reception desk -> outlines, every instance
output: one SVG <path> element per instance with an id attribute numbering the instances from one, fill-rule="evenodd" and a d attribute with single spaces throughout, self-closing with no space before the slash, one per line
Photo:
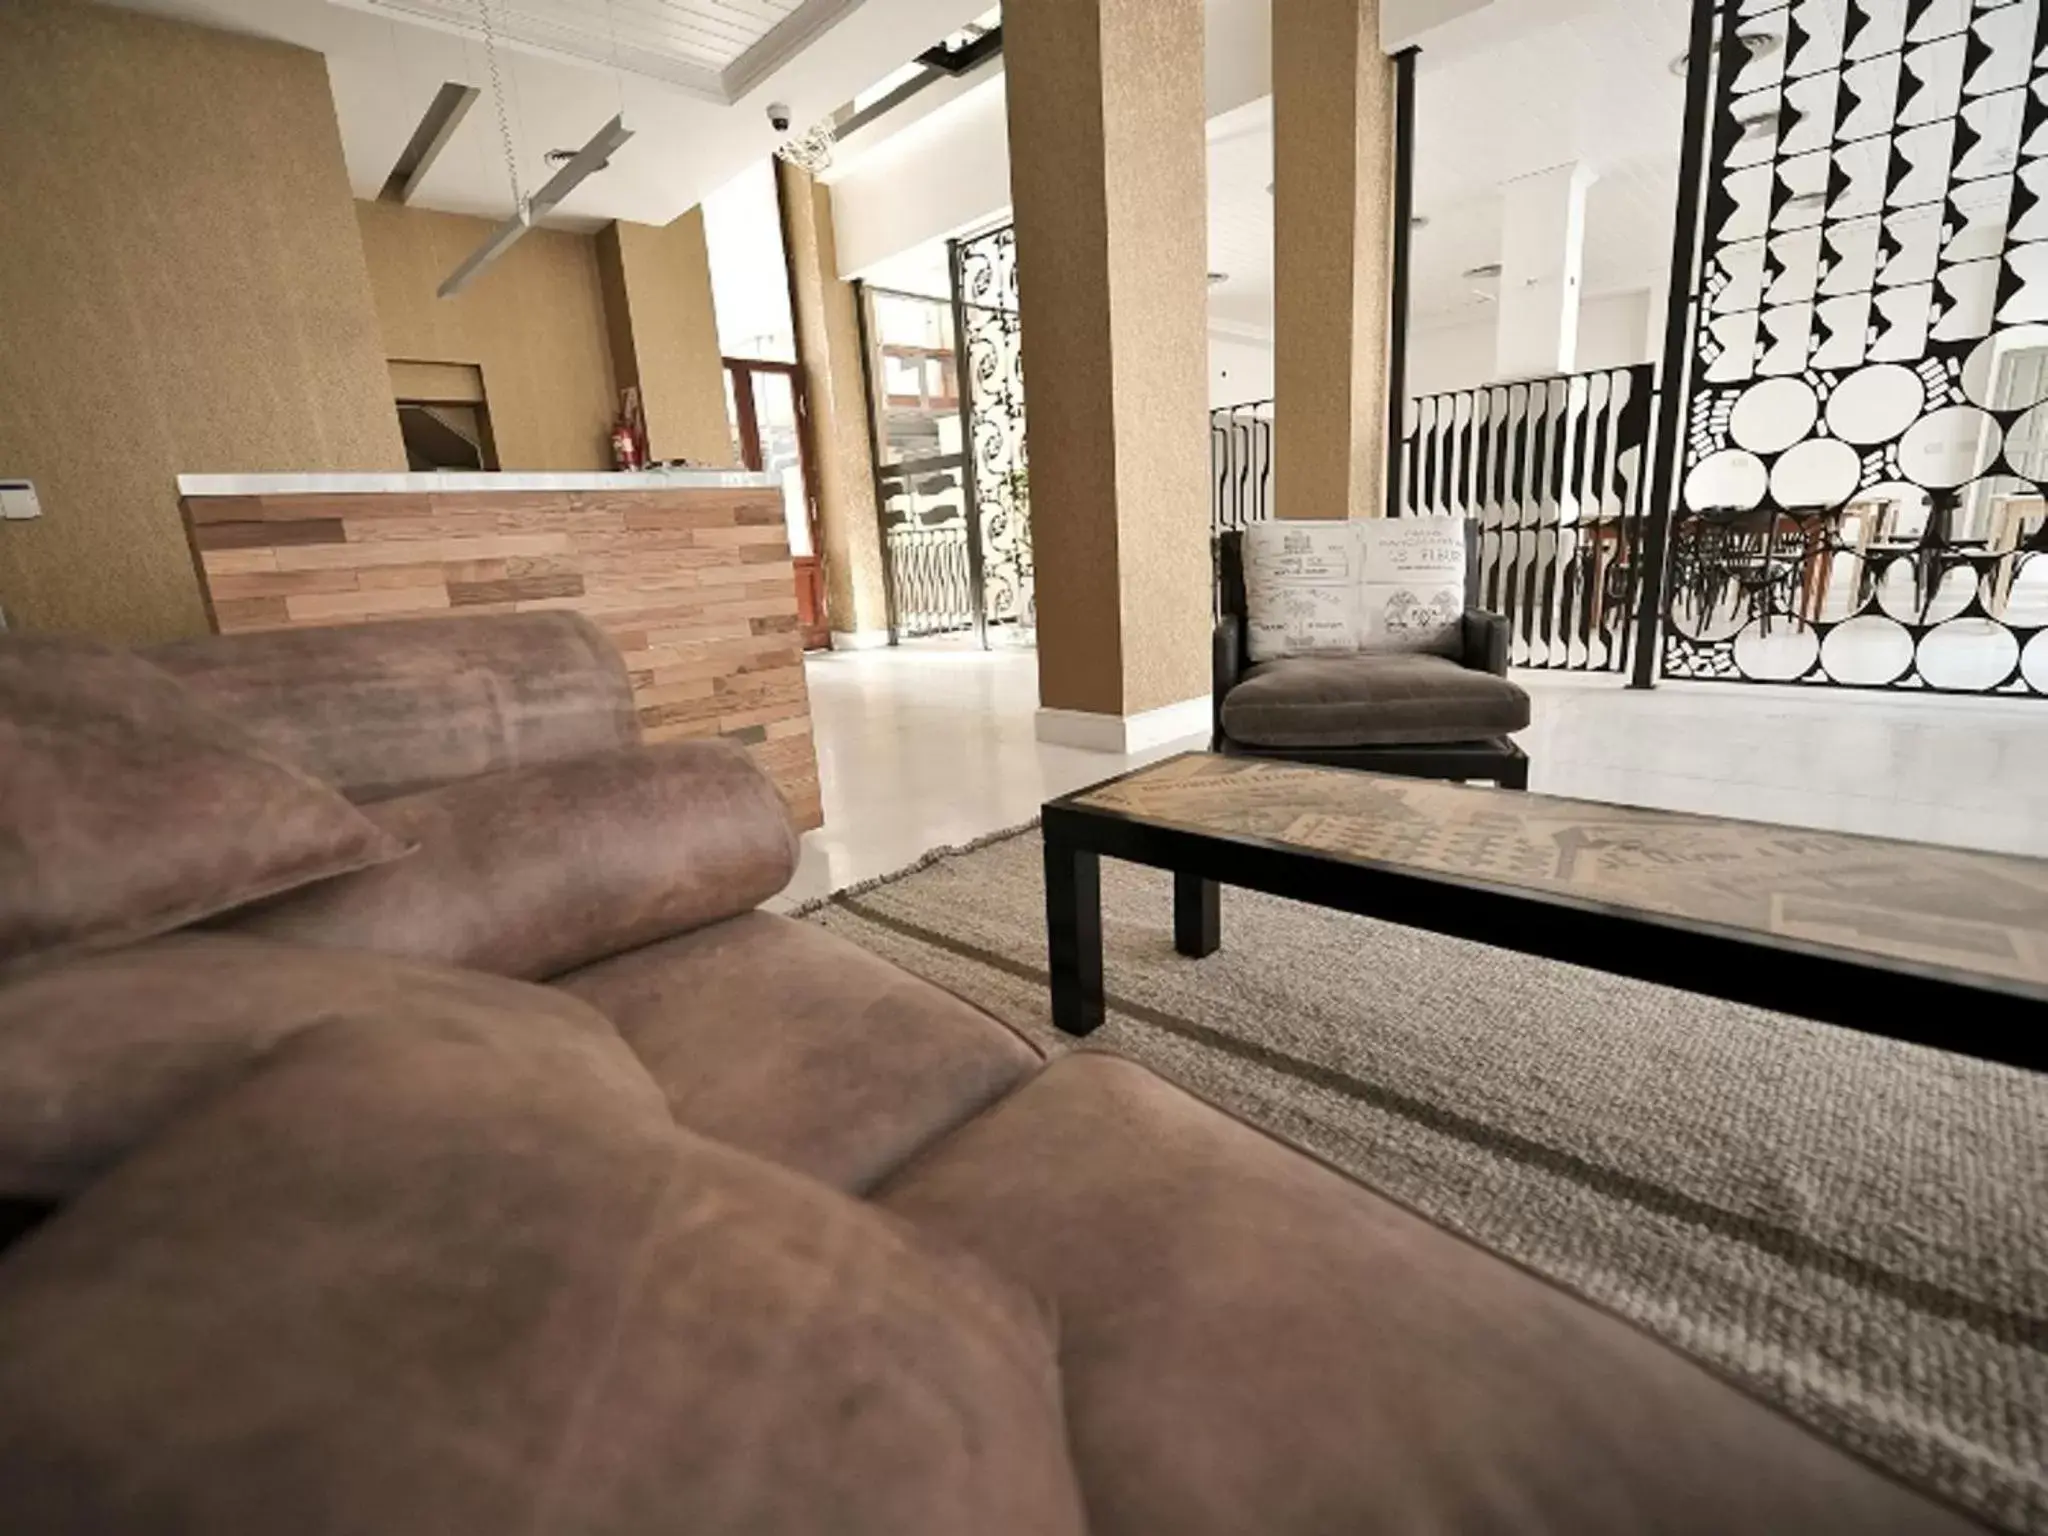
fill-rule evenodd
<path id="1" fill-rule="evenodd" d="M 822 813 L 781 487 L 769 475 L 707 470 L 617 474 L 403 474 L 182 476 L 181 505 L 210 619 L 220 633 L 468 614 L 567 609 L 586 614 L 609 634 L 626 658 L 645 735 L 651 740 L 716 735 L 742 742 L 777 782 L 802 828 L 821 825 Z"/>

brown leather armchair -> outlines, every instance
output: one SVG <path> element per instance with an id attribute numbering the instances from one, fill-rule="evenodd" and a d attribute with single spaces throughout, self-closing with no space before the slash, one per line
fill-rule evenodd
<path id="1" fill-rule="evenodd" d="M 1219 547 L 1219 616 L 1213 636 L 1212 751 L 1437 779 L 1489 780 L 1505 788 L 1526 789 L 1529 759 L 1510 737 L 1530 721 L 1529 695 L 1507 678 L 1510 629 L 1504 616 L 1473 609 L 1464 613 L 1460 655 L 1374 655 L 1290 658 L 1254 664 L 1248 653 L 1242 533 L 1222 534 Z"/>

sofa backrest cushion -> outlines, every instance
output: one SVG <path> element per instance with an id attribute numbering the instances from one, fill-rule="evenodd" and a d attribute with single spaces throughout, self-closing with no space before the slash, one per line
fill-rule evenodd
<path id="1" fill-rule="evenodd" d="M 568 994 L 485 975 L 412 962 L 311 949 L 233 934 L 188 932 L 39 970 L 0 989 L 0 1198 L 60 1202 L 74 1197 L 191 1107 L 239 1082 L 278 1042 L 325 1021 L 398 1017 L 438 1023 L 525 1017 L 541 1020 L 609 1063 L 618 1094 L 644 1110 L 662 1107 L 663 1095 L 607 1020 Z"/>
<path id="2" fill-rule="evenodd" d="M 1244 530 L 1241 542 L 1249 660 L 1259 662 L 1302 656 L 1419 653 L 1459 656 L 1468 579 L 1468 528 L 1463 518 L 1427 517 L 1255 522 Z"/>
<path id="3" fill-rule="evenodd" d="M 785 805 L 773 783 L 738 744 L 721 741 L 678 741 L 487 775 L 369 806 L 366 814 L 420 851 L 405 861 L 295 893 L 234 915 L 238 930 L 324 947 L 371 950 L 538 980 L 748 911 L 784 888 L 794 871 L 799 846 Z"/>
<path id="4" fill-rule="evenodd" d="M 280 891 L 400 857 L 408 845 L 368 820 L 333 789 L 262 748 L 249 734 L 190 696 L 175 680 L 133 654 L 82 641 L 0 636 L 0 972 L 142 940 Z"/>
<path id="5" fill-rule="evenodd" d="M 399 1018 L 329 1024 L 284 1041 L 252 1076 L 180 1121 L 0 1259 L 0 1474 L 11 1528 L 42 1531 L 550 1532 L 833 1532 L 849 1536 L 1078 1536 L 1084 1525 L 1065 1440 L 1050 1327 L 1033 1302 L 976 1263 L 825 1187 L 632 1110 L 537 1020 L 421 1022 Z"/>
<path id="6" fill-rule="evenodd" d="M 641 738 L 628 673 L 616 648 L 587 618 L 567 611 L 425 619 L 205 637 L 157 648 L 148 657 L 277 751 L 360 804 L 504 768 L 563 760 L 632 745 Z"/>

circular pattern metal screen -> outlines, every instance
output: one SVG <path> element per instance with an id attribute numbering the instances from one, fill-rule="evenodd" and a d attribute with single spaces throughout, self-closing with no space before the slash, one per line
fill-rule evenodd
<path id="1" fill-rule="evenodd" d="M 1704 193 L 1704 250 L 1667 597 L 1663 674 L 1673 677 L 2048 695 L 2048 198 L 2048 44 L 2039 0 L 1800 0 L 1795 5 L 1723 0 L 1718 21 L 1718 70 Z"/>

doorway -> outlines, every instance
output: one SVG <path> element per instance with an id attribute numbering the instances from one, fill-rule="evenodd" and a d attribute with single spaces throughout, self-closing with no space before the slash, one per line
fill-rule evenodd
<path id="1" fill-rule="evenodd" d="M 388 366 L 409 472 L 496 471 L 499 466 L 480 369 L 472 364 L 393 359 Z"/>
<path id="2" fill-rule="evenodd" d="M 788 541 L 793 565 L 800 631 L 806 650 L 828 650 L 830 643 L 813 468 L 809 456 L 808 410 L 801 372 L 795 363 L 727 357 L 725 362 L 729 412 L 738 456 L 748 470 L 777 476 L 782 488 Z"/>
<path id="3" fill-rule="evenodd" d="M 1013 232 L 1007 226 L 947 246 L 949 299 L 861 283 L 856 285 L 859 306 L 893 640 L 966 632 L 982 647 L 1035 645 L 1036 608 Z"/>

